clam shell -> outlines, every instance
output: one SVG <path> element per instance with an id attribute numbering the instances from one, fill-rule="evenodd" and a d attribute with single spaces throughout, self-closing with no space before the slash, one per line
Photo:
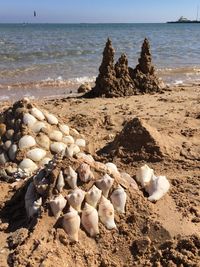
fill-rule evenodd
<path id="1" fill-rule="evenodd" d="M 37 162 L 41 160 L 41 159 L 45 157 L 46 153 L 46 151 L 40 148 L 35 148 L 27 152 L 26 156 L 32 160 Z"/>
<path id="2" fill-rule="evenodd" d="M 69 127 L 65 124 L 59 124 L 58 126 L 60 131 L 65 135 L 69 135 Z"/>
<path id="3" fill-rule="evenodd" d="M 35 117 L 28 113 L 25 113 L 23 116 L 23 123 L 29 127 L 32 127 L 37 121 Z"/>
<path id="4" fill-rule="evenodd" d="M 19 141 L 19 149 L 23 149 L 32 147 L 32 146 L 36 145 L 35 139 L 31 136 L 27 135 L 23 136 Z"/>
<path id="5" fill-rule="evenodd" d="M 51 131 L 49 134 L 49 138 L 54 141 L 61 141 L 63 136 L 62 132 L 55 130 Z"/>
<path id="6" fill-rule="evenodd" d="M 41 131 L 41 129 L 46 127 L 45 123 L 40 121 L 38 121 L 30 128 L 36 133 L 37 133 Z"/>
<path id="7" fill-rule="evenodd" d="M 75 144 L 79 146 L 80 147 L 85 147 L 86 145 L 86 141 L 83 139 L 76 139 L 76 140 Z"/>
<path id="8" fill-rule="evenodd" d="M 18 148 L 16 144 L 13 144 L 10 148 L 8 152 L 9 157 L 13 162 L 15 160 L 16 156 L 16 155 Z"/>
<path id="9" fill-rule="evenodd" d="M 88 234 L 92 237 L 97 236 L 95 235 L 99 234 L 98 219 L 98 214 L 97 210 L 93 207 L 86 203 L 85 202 L 84 210 L 83 208 L 81 219 L 82 224 Z"/>
<path id="10" fill-rule="evenodd" d="M 51 151 L 55 153 L 59 153 L 65 150 L 66 149 L 66 145 L 64 143 L 60 142 L 55 142 L 51 144 L 50 147 Z"/>
<path id="11" fill-rule="evenodd" d="M 75 142 L 73 137 L 71 136 L 64 136 L 62 140 L 65 144 L 69 145 L 70 144 L 74 144 L 74 142 Z"/>
<path id="12" fill-rule="evenodd" d="M 46 150 L 49 150 L 50 144 L 50 140 L 48 136 L 42 133 L 39 133 L 36 137 L 36 141 L 38 145 Z"/>
<path id="13" fill-rule="evenodd" d="M 38 166 L 30 159 L 26 158 L 22 160 L 19 165 L 19 168 L 25 171 L 30 172 L 35 172 L 33 171 L 37 170 Z"/>
<path id="14" fill-rule="evenodd" d="M 41 121 L 45 119 L 44 114 L 38 109 L 34 107 L 33 107 L 30 112 L 31 112 L 32 115 L 37 119 Z"/>
<path id="15" fill-rule="evenodd" d="M 80 227 L 80 215 L 79 217 L 78 212 L 71 207 L 70 208 L 69 212 L 64 215 L 63 218 L 63 228 L 68 235 L 69 235 L 70 239 L 77 242 L 78 240 L 78 234 Z"/>
<path id="16" fill-rule="evenodd" d="M 49 124 L 53 125 L 57 125 L 58 123 L 58 119 L 52 114 L 46 112 L 45 114 L 44 114 Z"/>

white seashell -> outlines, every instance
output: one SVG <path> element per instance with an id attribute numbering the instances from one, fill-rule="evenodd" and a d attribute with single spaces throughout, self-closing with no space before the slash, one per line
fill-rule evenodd
<path id="1" fill-rule="evenodd" d="M 13 144 L 9 149 L 8 153 L 9 157 L 12 161 L 14 161 L 16 157 L 16 155 L 18 148 L 16 144 Z"/>
<path id="2" fill-rule="evenodd" d="M 71 144 L 70 147 L 73 148 L 73 155 L 75 155 L 80 152 L 80 148 L 75 144 Z"/>
<path id="3" fill-rule="evenodd" d="M 144 164 L 146 165 L 144 165 L 137 171 L 136 176 L 136 180 L 143 186 L 141 187 L 146 187 L 144 186 L 148 185 L 152 178 L 153 174 L 154 174 L 153 169 L 149 168 L 148 165 Z"/>
<path id="4" fill-rule="evenodd" d="M 35 117 L 28 113 L 25 113 L 23 117 L 23 123 L 29 127 L 33 126 L 37 121 Z"/>
<path id="5" fill-rule="evenodd" d="M 149 194 L 148 200 L 154 202 L 158 200 L 164 196 L 168 191 L 170 187 L 170 184 L 166 177 L 167 176 L 159 176 L 157 177 L 153 175 L 152 179 L 149 184 L 145 187 L 145 192 L 146 190 Z"/>
<path id="6" fill-rule="evenodd" d="M 68 213 L 67 213 L 63 216 L 63 220 L 62 225 L 63 223 L 63 228 L 68 235 L 69 235 L 70 239 L 77 242 L 78 240 L 78 234 L 80 227 L 80 215 L 79 217 L 78 212 L 71 207 L 70 208 L 70 209 Z"/>
<path id="7" fill-rule="evenodd" d="M 15 132 L 14 133 L 14 129 L 10 129 L 8 130 L 7 130 L 5 135 L 7 139 L 10 139 L 8 140 L 12 139 L 13 136 Z"/>
<path id="8" fill-rule="evenodd" d="M 98 219 L 98 214 L 97 210 L 93 207 L 86 203 L 85 202 L 84 210 L 83 208 L 81 219 L 82 224 L 88 234 L 92 237 L 97 236 L 95 235 L 99 234 Z"/>
<path id="9" fill-rule="evenodd" d="M 49 138 L 54 141 L 61 141 L 63 136 L 62 132 L 55 130 L 51 131 L 49 134 Z"/>
<path id="10" fill-rule="evenodd" d="M 99 200 L 100 200 L 102 193 L 103 192 L 99 189 L 94 185 L 93 185 L 91 189 L 90 187 L 90 189 L 86 194 L 85 199 L 86 197 L 86 202 L 91 205 L 91 206 L 96 207 Z"/>
<path id="11" fill-rule="evenodd" d="M 83 163 L 78 167 L 77 171 L 79 175 L 80 180 L 84 182 L 87 182 L 94 179 L 94 176 L 91 170 L 90 171 L 90 166 L 88 164 L 84 163 Z"/>
<path id="12" fill-rule="evenodd" d="M 72 158 L 70 157 L 72 157 L 78 153 L 80 152 L 80 148 L 76 145 L 75 144 L 71 144 L 68 148 L 67 146 L 65 152 L 66 157 Z"/>
<path id="13" fill-rule="evenodd" d="M 51 199 L 49 203 L 53 214 L 56 219 L 58 219 L 62 211 L 66 205 L 67 201 L 61 194 L 60 195 L 56 197 L 53 199 Z"/>
<path id="14" fill-rule="evenodd" d="M 99 205 L 99 209 L 98 211 L 101 222 L 105 225 L 107 229 L 110 229 L 117 228 L 115 223 L 114 220 L 114 208 L 111 202 L 103 196 L 102 195 Z"/>
<path id="15" fill-rule="evenodd" d="M 86 145 L 86 141 L 83 139 L 76 139 L 76 140 L 75 144 L 79 146 L 80 147 L 85 147 Z"/>
<path id="16" fill-rule="evenodd" d="M 82 190 L 78 188 L 74 189 L 76 190 L 72 190 L 74 191 L 68 195 L 67 198 L 70 205 L 75 209 L 80 212 L 81 210 L 81 205 L 83 201 L 85 196 L 85 192 Z"/>
<path id="17" fill-rule="evenodd" d="M 34 107 L 33 107 L 30 112 L 31 112 L 32 115 L 37 119 L 41 121 L 45 119 L 44 114 L 38 109 Z"/>
<path id="18" fill-rule="evenodd" d="M 31 218 L 38 214 L 40 211 L 42 203 L 42 197 L 39 198 L 33 202 L 32 206 L 29 207 L 28 216 L 30 218 Z"/>
<path id="19" fill-rule="evenodd" d="M 109 173 L 109 174 L 113 174 L 114 175 L 119 173 L 117 167 L 114 163 L 109 162 L 105 164 Z"/>
<path id="20" fill-rule="evenodd" d="M 37 199 L 37 193 L 34 185 L 32 181 L 28 186 L 27 190 L 25 194 L 25 205 L 26 211 L 28 218 L 30 218 L 37 214 L 40 209 L 42 202 L 42 198 Z"/>
<path id="21" fill-rule="evenodd" d="M 49 124 L 54 125 L 58 124 L 58 119 L 52 114 L 45 112 L 45 114 L 44 114 Z"/>
<path id="22" fill-rule="evenodd" d="M 70 144 L 74 144 L 74 142 L 75 142 L 73 137 L 71 136 L 64 136 L 62 140 L 65 144 L 70 145 Z"/>
<path id="23" fill-rule="evenodd" d="M 11 140 L 7 140 L 3 145 L 3 149 L 6 151 L 8 151 L 12 144 L 12 141 Z"/>
<path id="24" fill-rule="evenodd" d="M 58 126 L 60 131 L 65 135 L 69 135 L 69 127 L 65 124 L 59 124 Z"/>
<path id="25" fill-rule="evenodd" d="M 38 121 L 32 126 L 31 127 L 32 131 L 36 133 L 38 133 L 42 130 L 41 129 L 46 127 L 45 123 L 40 121 Z"/>
<path id="26" fill-rule="evenodd" d="M 35 145 L 36 145 L 35 139 L 31 136 L 27 135 L 23 136 L 19 141 L 19 149 L 23 149 L 31 147 Z"/>
<path id="27" fill-rule="evenodd" d="M 76 154 L 76 158 L 79 159 L 80 159 L 87 163 L 91 165 L 95 162 L 94 158 L 89 154 L 86 154 L 82 152 L 80 152 Z"/>
<path id="28" fill-rule="evenodd" d="M 19 168 L 23 170 L 31 173 L 35 171 L 36 169 L 37 171 L 38 166 L 30 159 L 26 158 L 22 160 L 19 165 Z"/>
<path id="29" fill-rule="evenodd" d="M 51 158 L 46 157 L 42 159 L 41 164 L 43 166 L 49 163 L 50 160 L 51 162 Z"/>
<path id="30" fill-rule="evenodd" d="M 62 192 L 63 188 L 65 185 L 63 174 L 63 173 L 61 170 L 58 176 L 57 183 L 56 187 L 59 192 Z"/>
<path id="31" fill-rule="evenodd" d="M 4 164 L 9 161 L 8 157 L 6 153 L 7 152 L 4 152 L 0 153 L 0 164 Z"/>
<path id="32" fill-rule="evenodd" d="M 102 190 L 102 194 L 106 197 L 108 197 L 109 192 L 114 182 L 114 178 L 113 180 L 108 174 L 105 174 L 101 179 L 96 181 L 96 184 L 98 188 Z"/>
<path id="33" fill-rule="evenodd" d="M 50 144 L 50 139 L 45 134 L 41 133 L 39 133 L 36 137 L 36 141 L 38 145 L 46 150 L 49 150 Z"/>
<path id="34" fill-rule="evenodd" d="M 51 151 L 57 153 L 61 153 L 59 152 L 65 151 L 66 147 L 66 145 L 64 143 L 60 142 L 55 142 L 51 144 L 50 147 Z"/>
<path id="35" fill-rule="evenodd" d="M 68 168 L 68 174 L 66 179 L 65 177 L 65 179 L 70 187 L 73 189 L 75 189 L 77 186 L 77 174 L 70 165 Z"/>
<path id="36" fill-rule="evenodd" d="M 127 196 L 126 192 L 124 190 L 121 186 L 118 186 L 118 188 L 114 190 L 112 194 L 111 195 L 111 201 L 116 211 L 121 212 L 119 213 L 124 213 L 125 211 L 125 207 Z"/>
<path id="37" fill-rule="evenodd" d="M 41 160 L 43 159 L 41 158 L 44 158 L 46 154 L 46 151 L 40 148 L 35 148 L 33 149 L 28 151 L 26 155 L 26 156 L 32 160 L 37 162 Z"/>

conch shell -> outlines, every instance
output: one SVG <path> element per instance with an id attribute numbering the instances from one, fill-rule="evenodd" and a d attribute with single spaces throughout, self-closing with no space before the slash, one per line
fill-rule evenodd
<path id="1" fill-rule="evenodd" d="M 96 181 L 96 184 L 98 188 L 102 190 L 103 195 L 106 197 L 108 197 L 109 191 L 111 188 L 114 182 L 114 179 L 112 178 L 107 174 L 105 174 L 101 179 Z"/>
<path id="2" fill-rule="evenodd" d="M 68 174 L 66 178 L 65 179 L 70 187 L 73 189 L 75 189 L 77 186 L 77 174 L 70 165 L 68 168 Z"/>
<path id="3" fill-rule="evenodd" d="M 167 176 L 159 176 L 157 177 L 153 175 L 152 179 L 148 185 L 148 186 L 145 187 L 145 189 L 149 194 L 148 200 L 152 201 L 153 202 L 157 201 L 165 195 L 168 191 L 170 187 L 170 184 L 166 177 Z"/>
<path id="4" fill-rule="evenodd" d="M 62 211 L 66 205 L 67 202 L 65 198 L 60 194 L 60 195 L 49 201 L 51 209 L 53 214 L 56 219 L 58 219 Z"/>
<path id="5" fill-rule="evenodd" d="M 116 211 L 121 212 L 119 213 L 124 213 L 125 211 L 125 206 L 127 197 L 126 193 L 122 187 L 120 186 L 118 186 L 113 192 L 111 195 L 111 201 Z"/>
<path id="6" fill-rule="evenodd" d="M 63 188 L 65 185 L 63 174 L 63 173 L 61 170 L 58 176 L 57 183 L 56 187 L 59 192 L 62 192 Z"/>
<path id="7" fill-rule="evenodd" d="M 83 226 L 89 235 L 92 237 L 97 236 L 95 235 L 99 234 L 98 219 L 98 214 L 97 210 L 93 207 L 86 203 L 85 202 L 84 210 L 83 208 L 81 220 Z"/>
<path id="8" fill-rule="evenodd" d="M 83 201 L 85 196 L 85 192 L 82 190 L 78 188 L 76 189 L 75 189 L 72 193 L 67 196 L 68 201 L 71 206 L 79 212 L 81 211 L 81 205 Z"/>
<path id="9" fill-rule="evenodd" d="M 62 225 L 63 223 L 63 228 L 67 234 L 68 234 L 71 239 L 72 240 L 77 242 L 78 240 L 78 234 L 80 227 L 80 216 L 79 216 L 77 211 L 71 207 L 70 208 L 70 209 L 68 213 L 67 213 L 63 216 L 63 220 Z"/>
<path id="10" fill-rule="evenodd" d="M 94 185 L 93 185 L 91 189 L 90 187 L 90 189 L 86 194 L 86 202 L 91 205 L 91 206 L 96 207 L 98 202 L 101 197 L 102 193 L 103 192 L 99 189 Z"/>
<path id="11" fill-rule="evenodd" d="M 90 166 L 88 164 L 84 163 L 82 163 L 77 170 L 77 171 L 79 175 L 80 180 L 84 182 L 87 182 L 95 178 L 94 177 L 94 176 L 91 170 L 90 171 Z"/>
<path id="12" fill-rule="evenodd" d="M 99 205 L 99 209 L 98 211 L 101 222 L 105 225 L 107 229 L 110 229 L 117 228 L 115 223 L 114 220 L 114 208 L 111 202 L 103 196 L 102 195 L 101 200 Z"/>
<path id="13" fill-rule="evenodd" d="M 146 165 L 144 165 L 137 171 L 136 176 L 136 180 L 141 184 L 143 188 L 150 183 L 151 180 L 154 173 L 153 169 L 149 168 L 148 165 L 144 164 Z"/>

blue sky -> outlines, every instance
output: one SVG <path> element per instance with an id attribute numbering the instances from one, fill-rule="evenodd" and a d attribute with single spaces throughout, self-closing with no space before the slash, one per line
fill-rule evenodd
<path id="1" fill-rule="evenodd" d="M 59 22 L 63 23 L 98 22 L 166 22 L 168 20 L 174 20 L 183 15 L 191 19 L 196 19 L 197 7 L 199 4 L 199 16 L 200 14 L 200 0 L 0 0 L 0 22 L 38 22 L 36 23 L 45 22 L 54 23 Z M 36 10 L 37 14 L 36 18 L 33 17 L 33 11 Z"/>

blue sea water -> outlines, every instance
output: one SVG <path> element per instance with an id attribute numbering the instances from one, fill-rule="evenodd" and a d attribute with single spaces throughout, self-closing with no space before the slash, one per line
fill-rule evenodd
<path id="1" fill-rule="evenodd" d="M 59 88 L 63 93 L 65 89 L 77 88 L 79 84 L 85 81 L 93 81 L 98 73 L 98 69 L 102 59 L 102 52 L 107 38 L 110 37 L 116 52 L 115 58 L 117 59 L 121 53 L 127 53 L 130 66 L 134 67 L 137 63 L 142 43 L 145 37 L 149 38 L 153 57 L 153 61 L 156 66 L 159 75 L 163 78 L 166 83 L 177 83 L 193 81 L 198 81 L 200 78 L 200 24 L 0 24 L 0 85 L 1 93 L 18 88 L 23 89 L 34 89 Z"/>

